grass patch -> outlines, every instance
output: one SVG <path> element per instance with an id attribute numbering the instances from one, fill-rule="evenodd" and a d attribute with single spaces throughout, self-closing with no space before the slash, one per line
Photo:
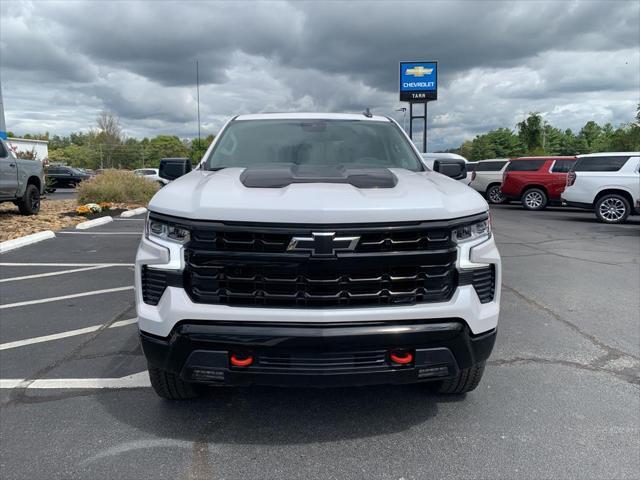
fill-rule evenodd
<path id="1" fill-rule="evenodd" d="M 89 203 L 109 202 L 116 203 L 130 203 L 143 205 L 147 205 L 150 200 L 159 189 L 159 185 L 155 182 L 134 175 L 129 171 L 115 170 L 106 170 L 102 173 L 88 180 L 81 183 L 78 187 L 78 205 Z"/>

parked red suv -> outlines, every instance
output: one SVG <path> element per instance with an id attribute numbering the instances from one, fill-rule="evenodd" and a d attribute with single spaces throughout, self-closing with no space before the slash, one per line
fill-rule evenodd
<path id="1" fill-rule="evenodd" d="M 567 157 L 555 156 L 553 157 L 523 157 L 512 159 L 504 171 L 501 190 L 508 200 L 521 200 L 523 207 L 529 210 L 542 210 L 549 204 L 561 205 L 561 194 L 565 187 L 567 174 L 577 157 Z"/>

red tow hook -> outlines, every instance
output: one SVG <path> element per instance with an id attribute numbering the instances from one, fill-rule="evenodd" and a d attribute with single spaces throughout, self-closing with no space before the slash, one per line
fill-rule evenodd
<path id="1" fill-rule="evenodd" d="M 390 352 L 390 358 L 393 363 L 401 365 L 406 365 L 412 363 L 414 359 L 414 356 L 412 352 L 399 350 L 395 350 Z"/>
<path id="2" fill-rule="evenodd" d="M 250 366 L 253 362 L 253 356 L 249 354 L 235 353 L 235 352 L 230 354 L 230 362 L 232 366 L 239 367 L 246 367 Z"/>

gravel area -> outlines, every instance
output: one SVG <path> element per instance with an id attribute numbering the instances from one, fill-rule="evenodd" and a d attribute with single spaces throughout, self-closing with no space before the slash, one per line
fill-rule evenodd
<path id="1" fill-rule="evenodd" d="M 64 214 L 76 211 L 77 204 L 76 200 L 57 200 L 43 199 L 41 205 L 41 210 L 37 215 L 27 216 L 20 215 L 17 207 L 11 203 L 6 203 L 0 204 L 0 242 L 20 237 L 45 230 L 51 230 L 56 231 L 73 226 L 88 219 L 87 217 L 74 215 L 70 216 Z M 113 206 L 116 215 L 124 209 L 135 208 L 141 205 L 115 204 Z"/>

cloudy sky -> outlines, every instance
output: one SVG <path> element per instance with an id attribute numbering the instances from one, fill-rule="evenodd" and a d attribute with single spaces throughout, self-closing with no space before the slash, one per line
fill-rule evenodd
<path id="1" fill-rule="evenodd" d="M 93 127 L 97 113 L 104 109 L 117 113 L 127 134 L 138 137 L 169 133 L 189 138 L 197 134 L 196 115 L 195 61 L 200 63 L 202 131 L 213 134 L 230 115 L 260 111 L 324 111 L 361 112 L 367 106 L 375 113 L 390 115 L 401 121 L 397 89 L 399 60 L 439 60 L 439 100 L 429 104 L 429 150 L 454 146 L 494 127 L 513 126 L 531 111 L 538 111 L 557 127 L 578 129 L 588 120 L 618 124 L 632 120 L 640 94 L 640 1 L 511 1 L 331 2 L 190 2 L 148 1 L 40 2 L 0 1 L 0 74 L 8 130 L 18 133 L 48 131 L 59 135 Z"/>

